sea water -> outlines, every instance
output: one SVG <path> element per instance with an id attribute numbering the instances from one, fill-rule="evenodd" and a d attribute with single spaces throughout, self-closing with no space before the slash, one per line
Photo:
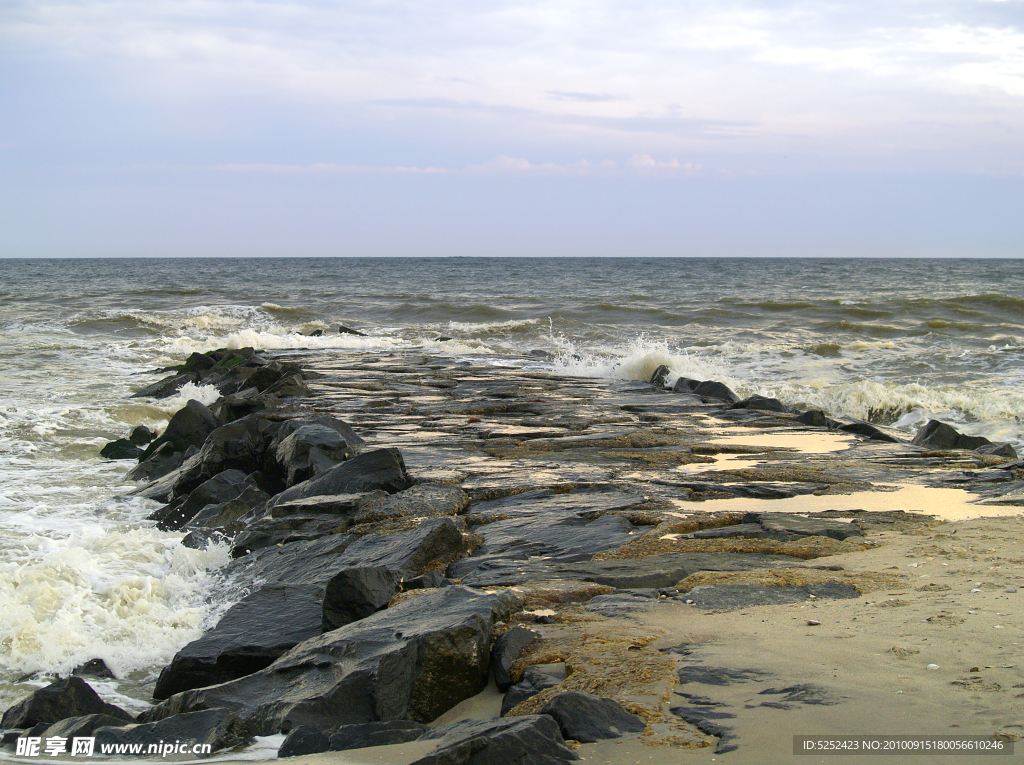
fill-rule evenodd
<path id="1" fill-rule="evenodd" d="M 159 428 L 189 397 L 212 403 L 216 390 L 190 385 L 169 401 L 130 399 L 132 392 L 159 378 L 152 369 L 180 362 L 195 351 L 248 346 L 270 350 L 308 348 L 337 352 L 414 350 L 507 365 L 529 365 L 572 375 L 645 380 L 663 363 L 677 376 L 721 380 L 742 396 L 757 393 L 782 399 L 785 403 L 902 428 L 909 436 L 930 417 L 1024 450 L 1024 262 L 1008 260 L 590 259 L 293 259 L 0 260 L 0 654 L 0 709 L 30 689 L 93 658 L 102 658 L 118 677 L 99 686 L 107 697 L 139 710 L 159 668 L 215 619 L 227 603 L 218 596 L 217 572 L 229 556 L 222 546 L 196 552 L 178 544 L 182 534 L 157 531 L 145 518 L 155 503 L 125 496 L 127 463 L 100 460 L 98 449 L 140 423 Z M 338 333 L 339 324 L 366 335 Z"/>

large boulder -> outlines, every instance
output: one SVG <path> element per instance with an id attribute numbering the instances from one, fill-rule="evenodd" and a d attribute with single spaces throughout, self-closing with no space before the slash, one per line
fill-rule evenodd
<path id="1" fill-rule="evenodd" d="M 42 723 L 54 723 L 72 717 L 96 714 L 104 714 L 129 722 L 135 720 L 131 714 L 116 706 L 103 701 L 88 683 L 78 677 L 73 676 L 55 682 L 33 693 L 7 710 L 0 721 L 0 727 L 5 728 L 27 729 Z"/>
<path id="2" fill-rule="evenodd" d="M 631 734 L 635 735 L 644 731 L 646 724 L 643 719 L 626 711 L 619 702 L 582 691 L 571 691 L 556 695 L 542 707 L 541 712 L 554 718 L 558 724 L 564 738 L 586 743 L 593 743 L 599 740 L 617 738 Z"/>
<path id="3" fill-rule="evenodd" d="M 139 460 L 147 460 L 162 444 L 168 443 L 177 451 L 183 452 L 190 446 L 201 447 L 206 438 L 216 429 L 219 423 L 207 407 L 195 399 L 188 401 L 185 406 L 172 416 L 164 432 L 150 443 Z"/>
<path id="4" fill-rule="evenodd" d="M 151 514 L 148 519 L 157 521 L 157 527 L 164 531 L 181 529 L 207 506 L 225 503 L 236 498 L 248 488 L 255 489 L 253 480 L 240 470 L 225 470 L 203 482 L 186 495 L 181 496 L 171 503 Z"/>
<path id="5" fill-rule="evenodd" d="M 973 450 L 984 453 L 1007 457 L 1014 460 L 1017 456 L 1015 450 L 1008 444 L 1003 443 L 995 444 L 985 437 L 965 435 L 961 433 L 948 424 L 935 420 L 929 420 L 917 433 L 911 443 L 933 449 L 950 450 L 954 449 L 963 450 Z"/>
<path id="6" fill-rule="evenodd" d="M 329 736 L 329 751 L 340 751 L 405 743 L 416 740 L 431 730 L 425 724 L 396 719 L 395 721 L 377 722 L 341 726 Z"/>
<path id="7" fill-rule="evenodd" d="M 336 535 L 329 538 L 265 549 L 230 564 L 225 572 L 229 580 L 261 582 L 260 586 L 226 611 L 215 627 L 182 648 L 160 674 L 153 693 L 154 698 L 162 699 L 183 691 L 228 681 L 263 669 L 296 645 L 321 633 L 323 621 L 323 593 L 326 584 L 334 574 L 351 566 L 342 559 L 342 554 L 352 541 L 350 536 Z"/>
<path id="8" fill-rule="evenodd" d="M 244 719 L 255 735 L 268 735 L 303 725 L 325 728 L 354 723 L 405 719 L 421 722 L 431 721 L 458 703 L 478 693 L 486 685 L 491 631 L 495 621 L 506 619 L 518 603 L 509 593 L 487 594 L 463 587 L 450 587 L 423 592 L 364 619 L 303 642 L 262 671 L 221 685 L 179 693 L 143 714 L 147 720 L 156 720 L 190 711 L 226 706 Z"/>
<path id="9" fill-rule="evenodd" d="M 70 739 L 77 737 L 91 737 L 96 729 L 103 727 L 117 727 L 124 726 L 127 721 L 123 718 L 111 715 L 100 713 L 68 718 L 48 726 L 42 734 L 42 738 L 58 737 Z"/>
<path id="10" fill-rule="evenodd" d="M 181 649 L 159 675 L 153 693 L 154 699 L 165 699 L 176 693 L 223 682 L 254 673 L 266 667 L 300 642 L 321 634 L 323 617 L 322 587 L 289 584 L 264 586 L 227 610 L 213 629 Z"/>
<path id="11" fill-rule="evenodd" d="M 199 379 L 197 374 L 190 372 L 185 372 L 181 373 L 176 373 L 144 387 L 131 397 L 167 398 L 173 395 L 185 385 L 189 383 L 195 383 Z"/>
<path id="12" fill-rule="evenodd" d="M 295 485 L 277 495 L 272 502 L 274 506 L 294 500 L 317 496 L 362 493 L 380 490 L 390 493 L 400 492 L 412 485 L 400 452 L 393 448 L 365 451 L 315 477 Z"/>
<path id="13" fill-rule="evenodd" d="M 346 568 L 334 575 L 326 584 L 322 597 L 322 628 L 324 632 L 338 628 L 364 618 L 386 607 L 392 598 L 399 590 L 399 578 L 392 570 L 385 566 L 372 566 Z"/>
<path id="14" fill-rule="evenodd" d="M 554 720 L 545 715 L 477 720 L 466 720 L 436 728 L 420 737 L 417 741 L 438 741 L 438 749 L 416 761 L 411 765 L 559 765 L 579 759 L 578 755 L 566 745 Z"/>
<path id="15" fill-rule="evenodd" d="M 519 704 L 536 695 L 543 690 L 560 685 L 567 677 L 563 662 L 554 664 L 534 665 L 527 667 L 519 681 L 508 689 L 503 699 L 500 712 L 501 716 L 505 716 Z"/>
<path id="16" fill-rule="evenodd" d="M 94 730 L 97 751 L 103 746 L 132 745 L 141 745 L 143 753 L 152 750 L 166 758 L 169 754 L 198 756 L 240 746 L 251 741 L 252 737 L 240 718 L 229 710 L 213 708 L 170 717 L 151 723 L 145 723 L 123 727 L 105 727 Z M 187 751 L 172 748 L 183 746 L 187 747 Z"/>
<path id="17" fill-rule="evenodd" d="M 701 397 L 722 400 L 732 403 L 736 403 L 740 401 L 739 396 L 723 383 L 716 381 L 703 381 L 693 388 L 693 392 Z"/>
<path id="18" fill-rule="evenodd" d="M 261 468 L 269 445 L 279 432 L 280 423 L 254 416 L 233 422 L 215 429 L 201 445 L 199 452 L 176 471 L 173 484 L 173 496 L 184 496 L 207 480 L 226 470 L 235 469 L 247 474 Z"/>
<path id="19" fill-rule="evenodd" d="M 284 424 L 281 433 L 272 445 L 269 460 L 275 467 L 286 488 L 307 480 L 327 470 L 348 459 L 363 442 L 346 423 L 330 418 L 323 418 L 322 421 L 292 421 Z"/>
<path id="20" fill-rule="evenodd" d="M 343 557 L 351 566 L 359 567 L 383 566 L 395 573 L 401 579 L 410 579 L 433 570 L 443 570 L 449 563 L 464 554 L 466 542 L 456 523 L 451 518 L 441 517 L 424 521 L 409 531 L 383 535 L 367 535 L 347 548 Z"/>
<path id="21" fill-rule="evenodd" d="M 513 681 L 509 673 L 513 664 L 524 650 L 539 638 L 539 634 L 523 627 L 514 627 L 501 635 L 495 642 L 492 648 L 492 673 L 498 690 L 505 692 L 513 685 Z"/>
<path id="22" fill-rule="evenodd" d="M 224 573 L 233 580 L 262 582 L 261 586 L 229 609 L 214 628 L 179 651 L 158 678 L 153 697 L 161 699 L 183 691 L 224 682 L 260 671 L 293 647 L 321 633 L 364 618 L 387 606 L 402 580 L 445 565 L 463 550 L 462 534 L 450 518 L 429 519 L 410 531 L 358 539 L 343 535 L 261 549 L 230 564 Z"/>

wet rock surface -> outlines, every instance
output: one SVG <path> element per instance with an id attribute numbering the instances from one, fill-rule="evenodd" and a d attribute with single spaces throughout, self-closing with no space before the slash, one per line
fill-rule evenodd
<path id="1" fill-rule="evenodd" d="M 0 722 L 0 727 L 7 729 L 28 729 L 41 724 L 52 724 L 68 718 L 88 715 L 101 714 L 131 722 L 135 717 L 121 708 L 103 701 L 91 686 L 79 677 L 72 676 L 55 682 L 34 692 L 29 696 L 6 710 Z"/>
<path id="2" fill-rule="evenodd" d="M 901 483 L 966 488 L 991 503 L 1024 504 L 1024 474 L 1008 452 L 935 426 L 913 444 L 882 424 L 834 421 L 820 411 L 796 412 L 771 397 L 741 397 L 720 382 L 672 378 L 664 367 L 647 383 L 575 378 L 423 355 L 293 352 L 275 357 L 243 349 L 196 354 L 138 396 L 173 396 L 184 382 L 215 385 L 225 396 L 210 407 L 191 401 L 160 435 L 122 438 L 115 447 L 139 451 L 130 479 L 151 481 L 135 491 L 165 504 L 153 517 L 163 527 L 191 531 L 188 543 L 230 542 L 234 559 L 220 574 L 237 601 L 206 634 L 183 648 L 161 675 L 143 725 L 111 727 L 113 737 L 152 735 L 155 726 L 206 714 L 209 735 L 226 747 L 249 736 L 291 731 L 281 755 L 392 743 L 411 735 L 438 743 L 421 763 L 505 762 L 535 748 L 537 763 L 574 760 L 561 736 L 597 741 L 585 728 L 602 719 L 594 704 L 617 710 L 603 730 L 724 751 L 749 745 L 736 737 L 732 723 L 743 711 L 717 698 L 714 689 L 741 684 L 757 689 L 757 707 L 775 709 L 842 702 L 839 691 L 762 675 L 757 668 L 710 665 L 692 648 L 665 650 L 671 635 L 655 639 L 641 623 L 646 614 L 716 612 L 858 597 L 892 578 L 848 573 L 826 563 L 829 556 L 872 549 L 875 531 L 928 520 L 896 511 L 830 509 L 792 513 L 787 501 L 888 490 L 896 469 Z M 491 673 L 505 694 L 500 719 L 449 724 L 422 737 L 420 727 L 480 690 Z M 842 434 L 841 447 L 820 453 L 760 445 L 767 436 Z M 66 726 L 89 725 L 102 710 L 69 705 Z M 45 721 L 14 710 L 3 726 L 28 729 Z M 584 727 L 559 729 L 551 714 L 571 717 L 572 708 Z M 721 510 L 715 500 L 731 500 L 739 510 Z M 720 441 L 723 423 L 733 439 Z"/>

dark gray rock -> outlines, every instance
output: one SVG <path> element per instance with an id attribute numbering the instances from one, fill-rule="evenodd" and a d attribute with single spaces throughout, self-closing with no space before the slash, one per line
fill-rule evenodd
<path id="1" fill-rule="evenodd" d="M 427 726 L 413 721 L 395 720 L 396 721 L 376 722 L 340 726 L 329 737 L 329 751 L 343 751 L 378 746 L 401 744 L 416 740 L 432 729 Z"/>
<path id="2" fill-rule="evenodd" d="M 96 658 L 88 661 L 76 667 L 72 671 L 72 675 L 83 677 L 91 677 L 101 679 L 115 679 L 115 675 L 102 659 Z"/>
<path id="3" fill-rule="evenodd" d="M 739 396 L 723 383 L 715 381 L 703 381 L 693 388 L 694 393 L 704 398 L 716 399 L 733 403 L 740 402 Z"/>
<path id="4" fill-rule="evenodd" d="M 548 564 L 590 560 L 595 554 L 617 548 L 628 541 L 635 527 L 621 516 L 605 515 L 590 521 L 574 513 L 551 513 L 526 517 L 520 516 L 479 526 L 473 530 L 484 540 L 471 556 L 449 568 L 449 577 L 461 578 L 504 562 L 524 561 L 536 557 L 544 557 Z"/>
<path id="5" fill-rule="evenodd" d="M 795 418 L 796 422 L 813 427 L 827 427 L 829 421 L 823 411 L 817 410 L 808 410 L 800 414 Z"/>
<path id="6" fill-rule="evenodd" d="M 317 496 L 362 493 L 380 490 L 393 494 L 410 487 L 411 482 L 400 453 L 397 449 L 377 449 L 363 452 L 315 477 L 291 487 L 275 497 L 273 501 L 274 506 L 294 500 Z"/>
<path id="7" fill-rule="evenodd" d="M 214 628 L 179 651 L 159 675 L 153 693 L 155 699 L 165 699 L 176 693 L 229 681 L 262 670 L 302 641 L 321 634 L 323 619 L 323 589 L 320 585 L 265 585 L 228 609 Z"/>
<path id="8" fill-rule="evenodd" d="M 437 728 L 420 737 L 419 741 L 437 741 L 439 746 L 434 752 L 415 761 L 412 765 L 559 765 L 579 759 L 578 755 L 566 746 L 555 721 L 546 714 L 485 720 L 468 720 Z"/>
<path id="9" fill-rule="evenodd" d="M 683 579 L 699 571 L 733 571 L 769 568 L 791 567 L 798 564 L 791 556 L 730 553 L 682 553 L 651 556 L 642 558 L 587 561 L 565 564 L 552 564 L 542 560 L 518 561 L 498 560 L 462 577 L 463 584 L 476 587 L 507 586 L 548 579 L 568 578 L 608 585 L 620 589 L 670 588 Z M 458 579 L 452 572 L 457 566 L 449 566 L 449 575 Z"/>
<path id="10" fill-rule="evenodd" d="M 286 488 L 307 480 L 326 471 L 349 458 L 362 441 L 348 425 L 338 420 L 323 418 L 323 421 L 294 421 L 284 424 L 282 431 L 272 445 L 270 457 Z"/>
<path id="11" fill-rule="evenodd" d="M 192 549 L 205 550 L 212 544 L 222 544 L 230 542 L 230 538 L 218 529 L 198 528 L 190 531 L 182 538 L 181 542 L 182 546 Z"/>
<path id="12" fill-rule="evenodd" d="M 222 502 L 206 505 L 193 516 L 183 527 L 187 529 L 223 529 L 233 533 L 240 528 L 239 519 L 267 502 L 271 497 L 255 485 L 253 476 L 246 476 L 246 483 L 235 497 Z M 224 471 L 229 474 L 234 471 Z"/>
<path id="13" fill-rule="evenodd" d="M 631 590 L 621 590 L 608 594 L 594 597 L 585 606 L 586 611 L 610 617 L 620 617 L 627 616 L 638 611 L 646 611 L 658 606 L 662 602 L 659 589 L 633 589 Z"/>
<path id="14" fill-rule="evenodd" d="M 206 439 L 217 427 L 219 423 L 207 407 L 195 399 L 188 401 L 185 406 L 172 416 L 166 428 L 161 435 L 152 441 L 143 453 L 141 460 L 147 460 L 161 444 L 169 444 L 177 451 L 184 452 L 190 445 L 200 449 Z"/>
<path id="15" fill-rule="evenodd" d="M 555 664 L 535 665 L 526 668 L 521 679 L 508 689 L 503 699 L 500 714 L 504 716 L 520 703 L 536 695 L 546 688 L 555 687 L 561 684 L 567 677 L 563 662 Z"/>
<path id="16" fill-rule="evenodd" d="M 196 455 L 182 465 L 173 475 L 173 496 L 179 497 L 187 494 L 207 480 L 227 470 L 236 470 L 249 474 L 261 468 L 269 445 L 279 432 L 281 424 L 259 417 L 249 417 L 217 428 L 211 432 Z"/>
<path id="17" fill-rule="evenodd" d="M 172 473 L 180 467 L 184 461 L 192 457 L 198 451 L 194 446 L 183 452 L 176 451 L 173 445 L 166 443 L 156 448 L 145 460 L 134 467 L 126 474 L 125 479 L 131 481 L 151 481 L 162 478 Z M 172 493 L 173 481 L 167 484 L 166 489 L 163 493 L 154 494 L 152 498 L 162 501 L 167 501 Z M 141 490 L 133 493 L 142 494 Z"/>
<path id="18" fill-rule="evenodd" d="M 497 688 L 502 692 L 507 691 L 513 684 L 509 671 L 524 649 L 531 645 L 540 637 L 538 633 L 522 627 L 514 627 L 501 635 L 494 643 L 491 653 L 491 669 Z"/>
<path id="19" fill-rule="evenodd" d="M 316 727 L 310 726 L 298 726 L 290 731 L 282 743 L 277 753 L 277 758 L 283 758 L 321 753 L 330 750 L 330 740 L 329 733 Z"/>
<path id="20" fill-rule="evenodd" d="M 232 538 L 232 556 L 238 558 L 259 550 L 302 542 L 315 541 L 327 536 L 334 536 L 343 534 L 351 524 L 350 520 L 329 515 L 290 515 L 281 518 L 265 517 L 250 523 Z"/>
<path id="21" fill-rule="evenodd" d="M 646 723 L 639 717 L 628 712 L 616 701 L 580 691 L 571 691 L 556 695 L 542 707 L 541 713 L 553 717 L 558 724 L 564 739 L 587 743 L 593 743 L 600 740 L 619 738 L 625 735 L 637 735 L 645 729 Z"/>
<path id="22" fill-rule="evenodd" d="M 746 409 L 787 413 L 792 410 L 776 398 L 770 398 L 755 394 L 732 405 L 732 409 Z"/>
<path id="23" fill-rule="evenodd" d="M 459 487 L 428 483 L 422 483 L 394 494 L 385 494 L 374 497 L 369 497 L 361 503 L 355 517 L 358 522 L 371 522 L 400 517 L 430 517 L 446 515 L 452 516 L 464 513 L 470 504 L 470 497 Z"/>
<path id="24" fill-rule="evenodd" d="M 692 393 L 701 381 L 695 380 L 691 378 L 681 377 L 677 379 L 672 388 L 673 392 L 682 393 Z"/>
<path id="25" fill-rule="evenodd" d="M 139 425 L 132 429 L 128 437 L 128 441 L 133 445 L 138 447 L 142 447 L 148 444 L 155 438 L 155 434 L 145 425 Z"/>
<path id="26" fill-rule="evenodd" d="M 718 705 L 684 705 L 670 708 L 670 712 L 692 725 L 705 734 L 719 739 L 714 751 L 717 754 L 727 753 L 738 749 L 734 729 L 726 722 L 735 720 L 736 715 L 712 707 Z"/>
<path id="27" fill-rule="evenodd" d="M 242 720 L 228 709 L 211 708 L 166 718 L 152 723 L 144 723 L 123 727 L 109 727 L 99 728 L 94 731 L 97 752 L 103 745 L 142 744 L 145 752 L 151 745 L 166 746 L 178 742 L 186 743 L 189 747 L 209 746 L 211 752 L 234 748 L 250 742 L 252 737 Z"/>
<path id="28" fill-rule="evenodd" d="M 650 378 L 650 384 L 657 389 L 661 389 L 665 387 L 667 378 L 671 374 L 671 370 L 666 365 L 659 365 Z"/>
<path id="29" fill-rule="evenodd" d="M 141 456 L 143 450 L 126 439 L 122 438 L 108 443 L 100 450 L 100 457 L 110 460 L 137 459 Z"/>
<path id="30" fill-rule="evenodd" d="M 757 522 L 767 533 L 779 535 L 775 538 L 795 538 L 801 536 L 825 536 L 841 541 L 851 537 L 862 537 L 863 533 L 857 524 L 813 516 L 805 517 L 793 514 L 777 513 L 763 514 L 748 514 L 744 519 L 745 523 Z"/>
<path id="31" fill-rule="evenodd" d="M 453 583 L 448 579 L 439 571 L 432 571 L 410 579 L 406 579 L 401 582 L 401 591 L 406 591 L 420 589 L 427 589 L 439 587 L 449 586 Z"/>
<path id="32" fill-rule="evenodd" d="M 82 716 L 67 718 L 48 726 L 41 734 L 44 739 L 50 737 L 61 737 L 69 739 L 76 737 L 91 737 L 97 729 L 103 727 L 121 727 L 132 720 L 127 721 L 123 718 L 107 714 L 91 714 Z"/>
<path id="33" fill-rule="evenodd" d="M 753 538 L 778 538 L 760 524 L 755 522 L 738 524 L 724 527 L 705 529 L 682 535 L 684 539 L 712 539 Z M 787 534 L 786 539 L 793 538 Z"/>
<path id="34" fill-rule="evenodd" d="M 266 667 L 296 645 L 321 633 L 323 624 L 323 595 L 326 584 L 334 574 L 350 567 L 342 555 L 353 539 L 337 534 L 329 538 L 264 549 L 229 564 L 224 571 L 228 581 L 261 582 L 260 586 L 229 609 L 214 628 L 182 648 L 160 674 L 154 692 L 154 698 L 161 699 L 188 690 L 220 683 L 250 674 Z"/>
<path id="35" fill-rule="evenodd" d="M 1018 454 L 1011 444 L 1003 442 L 980 445 L 975 449 L 978 453 L 1003 457 L 1008 459 L 1015 460 L 1018 458 Z"/>
<path id="36" fill-rule="evenodd" d="M 355 567 L 344 569 L 327 581 L 322 598 L 322 631 L 326 632 L 364 618 L 386 607 L 390 600 L 399 591 L 399 578 L 392 570 L 385 566 Z"/>
<path id="37" fill-rule="evenodd" d="M 875 426 L 868 422 L 856 421 L 852 423 L 839 424 L 838 429 L 843 431 L 852 433 L 870 438 L 870 439 L 892 443 L 899 443 L 898 439 L 890 435 L 885 433 Z"/>
<path id="38" fill-rule="evenodd" d="M 238 497 L 247 488 L 254 488 L 248 476 L 240 470 L 228 470 L 221 472 L 205 481 L 190 492 L 151 514 L 148 519 L 157 521 L 157 527 L 163 531 L 177 530 L 183 527 L 205 508 L 211 505 L 223 504 Z"/>
<path id="39" fill-rule="evenodd" d="M 123 709 L 103 701 L 87 682 L 76 676 L 72 676 L 57 681 L 33 693 L 7 710 L 0 721 L 0 727 L 26 729 L 42 723 L 51 724 L 67 718 L 96 714 L 103 714 L 127 721 L 133 721 L 134 717 Z"/>
<path id="40" fill-rule="evenodd" d="M 444 517 L 425 520 L 410 531 L 379 536 L 369 535 L 361 538 L 345 551 L 344 560 L 354 567 L 386 567 L 402 579 L 413 578 L 432 570 L 442 569 L 449 563 L 464 553 L 466 543 L 456 523 L 451 518 Z"/>
<path id="41" fill-rule="evenodd" d="M 322 496 L 320 495 L 274 504 L 270 509 L 270 516 L 276 518 L 287 517 L 293 515 L 324 515 L 339 516 L 355 519 L 359 514 L 366 500 L 380 496 L 388 496 L 381 492 L 372 492 Z"/>
<path id="42" fill-rule="evenodd" d="M 178 373 L 164 378 L 141 389 L 132 396 L 133 398 L 137 397 L 166 398 L 174 395 L 180 388 L 189 383 L 195 383 L 199 379 L 197 374 L 189 372 Z"/>
<path id="43" fill-rule="evenodd" d="M 324 728 L 340 724 L 406 719 L 422 722 L 431 721 L 461 701 L 479 692 L 486 684 L 491 630 L 495 621 L 505 619 L 519 604 L 509 593 L 485 594 L 463 587 L 450 587 L 427 591 L 366 618 L 301 643 L 264 670 L 224 684 L 177 694 L 145 713 L 146 720 L 155 720 L 193 710 L 226 707 L 241 715 L 255 735 L 267 735 L 305 725 Z"/>

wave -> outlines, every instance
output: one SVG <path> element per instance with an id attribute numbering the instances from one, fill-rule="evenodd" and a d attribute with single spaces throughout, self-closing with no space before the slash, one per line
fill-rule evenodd
<path id="1" fill-rule="evenodd" d="M 672 383 L 681 376 L 704 380 L 714 379 L 736 388 L 743 388 L 743 383 L 735 378 L 720 361 L 673 348 L 663 342 L 639 338 L 623 346 L 596 350 L 577 349 L 573 343 L 563 338 L 554 338 L 559 349 L 553 362 L 554 371 L 569 376 L 648 381 L 659 366 L 667 366 L 673 373 Z"/>
<path id="2" fill-rule="evenodd" d="M 102 658 L 117 676 L 167 662 L 181 646 L 198 636 L 208 609 L 204 602 L 211 571 L 223 566 L 230 557 L 226 546 L 197 551 L 180 545 L 180 535 L 170 535 L 150 528 L 114 529 L 98 524 L 62 539 L 32 534 L 21 540 L 21 549 L 0 563 L 0 658 L 0 668 L 13 673 L 53 672 L 64 673 L 92 658 Z"/>
<path id="3" fill-rule="evenodd" d="M 791 406 L 822 409 L 831 415 L 859 419 L 906 429 L 912 434 L 917 426 L 931 419 L 939 419 L 973 435 L 982 435 L 994 441 L 1009 441 L 1020 446 L 1024 440 L 1024 393 L 992 389 L 973 389 L 967 386 L 933 387 L 915 383 L 901 384 L 862 380 L 854 382 L 811 388 L 797 384 L 786 384 L 763 389 L 762 394 L 776 396 Z"/>
<path id="4" fill-rule="evenodd" d="M 510 331 L 527 330 L 538 325 L 541 320 L 534 318 L 529 319 L 512 319 L 500 322 L 478 322 L 474 323 L 464 322 L 448 322 L 446 326 L 448 332 L 484 334 L 503 333 Z"/>
<path id="5" fill-rule="evenodd" d="M 410 345 L 408 341 L 390 337 L 368 336 L 359 336 L 348 334 L 325 334 L 321 336 L 310 336 L 286 331 L 282 327 L 269 330 L 243 329 L 223 335 L 209 336 L 201 338 L 187 337 L 170 338 L 165 341 L 165 352 L 180 356 L 186 356 L 193 352 L 204 352 L 221 348 L 236 349 L 250 347 L 259 350 L 283 350 L 334 349 L 368 351 L 379 350 L 389 350 Z"/>

